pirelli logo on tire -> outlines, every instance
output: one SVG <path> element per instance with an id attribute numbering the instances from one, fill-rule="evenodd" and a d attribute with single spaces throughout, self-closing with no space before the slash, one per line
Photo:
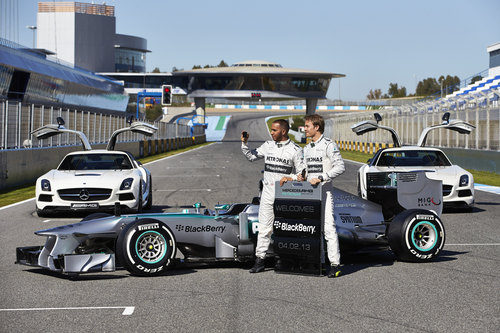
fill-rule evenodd
<path id="1" fill-rule="evenodd" d="M 435 219 L 433 215 L 426 215 L 418 214 L 417 216 L 416 214 L 416 219 L 420 220 L 424 220 L 431 221 L 435 220 Z"/>
<path id="2" fill-rule="evenodd" d="M 141 231 L 148 230 L 159 229 L 159 224 L 157 223 L 154 223 L 152 224 L 139 225 L 138 227 L 138 230 Z"/>

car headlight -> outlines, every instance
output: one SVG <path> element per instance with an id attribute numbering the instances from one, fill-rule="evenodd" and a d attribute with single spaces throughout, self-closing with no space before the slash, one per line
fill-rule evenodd
<path id="1" fill-rule="evenodd" d="M 50 181 L 46 179 L 42 179 L 41 182 L 41 187 L 42 191 L 51 191 L 51 188 Z"/>
<path id="2" fill-rule="evenodd" d="M 133 178 L 128 178 L 124 180 L 123 181 L 120 187 L 120 190 L 127 190 L 131 189 L 132 184 L 133 182 Z"/>
<path id="3" fill-rule="evenodd" d="M 459 182 L 459 186 L 461 187 L 463 186 L 467 186 L 469 183 L 469 176 L 467 175 L 462 175 L 460 178 Z"/>

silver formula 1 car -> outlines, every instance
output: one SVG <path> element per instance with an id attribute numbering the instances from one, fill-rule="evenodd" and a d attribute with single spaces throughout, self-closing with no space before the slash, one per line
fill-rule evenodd
<path id="1" fill-rule="evenodd" d="M 152 276 L 161 274 L 177 262 L 253 261 L 258 227 L 258 199 L 252 203 L 241 203 L 216 206 L 214 211 L 199 206 L 177 213 L 120 215 L 118 211 L 113 216 L 101 213 L 90 215 L 78 223 L 35 232 L 36 235 L 46 237 L 46 245 L 17 248 L 17 263 L 45 268 L 49 270 L 71 275 L 90 272 L 113 271 L 118 267 L 123 267 L 135 275 Z M 342 251 L 355 251 L 361 249 L 378 249 L 390 247 L 399 260 L 421 262 L 435 258 L 443 247 L 445 240 L 445 231 L 440 218 L 442 203 L 441 181 L 429 179 L 424 172 L 406 172 L 372 179 L 369 188 L 379 193 L 378 203 L 372 202 L 338 189 L 334 189 L 335 219 Z M 312 246 L 303 235 L 319 235 L 322 239 L 321 230 L 309 222 L 319 216 L 321 200 L 321 186 L 314 187 L 306 182 L 287 182 L 282 188 L 277 183 L 277 199 L 275 203 L 275 214 L 286 218 L 275 219 L 274 228 L 275 232 L 274 252 L 307 257 L 307 252 L 315 248 L 323 252 L 324 246 Z"/>

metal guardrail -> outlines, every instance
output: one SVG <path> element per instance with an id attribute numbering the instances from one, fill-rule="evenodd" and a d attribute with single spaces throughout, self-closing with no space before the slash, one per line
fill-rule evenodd
<path id="1" fill-rule="evenodd" d="M 485 107 L 478 106 L 457 110 L 449 110 L 451 119 L 462 119 L 477 127 L 470 135 L 464 135 L 445 129 L 436 129 L 429 133 L 426 145 L 430 146 L 448 148 L 457 148 L 500 151 L 500 105 Z M 382 124 L 395 129 L 405 145 L 416 145 L 419 137 L 423 129 L 432 125 L 441 123 L 442 110 L 428 110 L 424 112 L 400 108 L 401 109 L 384 110 L 376 111 L 383 116 Z M 373 112 L 367 112 L 339 116 L 327 121 L 327 125 L 331 126 L 331 138 L 336 141 L 349 141 L 363 143 L 383 143 L 387 145 L 393 142 L 388 131 L 375 131 L 358 136 L 351 130 L 351 126 L 363 120 L 373 120 Z"/>
<path id="2" fill-rule="evenodd" d="M 1 100 L 0 105 L 0 150 L 9 149 L 33 148 L 63 146 L 80 144 L 79 138 L 72 134 L 65 134 L 44 140 L 36 140 L 30 133 L 41 126 L 55 123 L 57 117 L 61 117 L 65 120 L 66 128 L 84 132 L 91 144 L 105 143 L 115 130 L 128 126 L 125 116 L 108 115 L 79 110 L 52 107 Z M 192 132 L 190 126 L 157 122 L 149 122 L 159 129 L 150 139 L 166 139 L 178 137 L 182 138 L 201 135 L 204 133 L 204 127 L 195 125 Z M 119 136 L 119 142 L 141 141 L 145 136 L 136 133 L 126 132 Z"/>

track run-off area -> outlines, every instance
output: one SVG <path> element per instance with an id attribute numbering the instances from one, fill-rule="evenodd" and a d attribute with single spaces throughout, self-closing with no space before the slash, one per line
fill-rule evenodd
<path id="1" fill-rule="evenodd" d="M 108 273 L 91 274 L 72 279 L 39 269 L 15 264 L 15 247 L 44 244 L 45 238 L 33 235 L 35 231 L 79 221 L 81 217 L 38 218 L 33 199 L 0 210 L 0 332 L 59 332 L 172 331 L 200 331 L 249 332 L 254 331 L 429 332 L 494 332 L 500 327 L 500 229 L 500 195 L 476 190 L 476 206 L 471 213 L 458 211 L 446 212 L 442 217 L 446 232 L 446 244 L 440 257 L 433 262 L 421 264 L 398 262 L 390 251 L 366 254 L 349 254 L 342 257 L 344 275 L 337 279 L 298 275 L 277 274 L 270 268 L 259 274 L 248 274 L 249 265 L 237 264 L 195 265 L 175 267 L 163 276 L 152 278 L 134 277 L 124 270 Z M 225 125 L 226 131 L 222 141 L 147 164 L 152 174 L 154 199 L 152 212 L 172 212 L 191 207 L 196 201 L 211 209 L 218 203 L 249 202 L 258 194 L 258 184 L 263 166 L 263 160 L 249 163 L 241 152 L 240 134 L 244 129 L 250 133 L 250 147 L 254 148 L 270 138 L 264 120 L 270 114 L 234 112 Z M 361 164 L 346 161 L 346 172 L 335 180 L 335 186 L 356 194 L 356 172 Z"/>

